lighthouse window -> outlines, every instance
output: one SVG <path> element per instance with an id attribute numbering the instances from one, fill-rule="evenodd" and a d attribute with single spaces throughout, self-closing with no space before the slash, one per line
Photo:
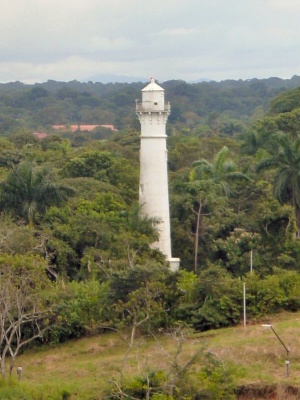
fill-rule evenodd
<path id="1" fill-rule="evenodd" d="M 158 103 L 156 102 L 154 102 L 154 105 L 158 105 Z"/>

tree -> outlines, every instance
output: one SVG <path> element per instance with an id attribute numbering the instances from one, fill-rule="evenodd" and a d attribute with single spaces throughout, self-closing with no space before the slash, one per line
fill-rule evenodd
<path id="1" fill-rule="evenodd" d="M 187 187 L 191 194 L 195 196 L 192 210 L 195 215 L 195 224 L 194 231 L 195 235 L 194 262 L 194 270 L 197 271 L 198 267 L 198 256 L 199 238 L 201 231 L 203 231 L 203 217 L 210 214 L 216 201 L 221 199 L 222 195 L 227 197 L 235 195 L 231 185 L 234 180 L 248 180 L 249 178 L 244 174 L 238 171 L 236 166 L 232 161 L 228 160 L 229 150 L 225 145 L 216 155 L 212 163 L 204 159 L 194 162 L 191 170 Z"/>
<path id="2" fill-rule="evenodd" d="M 111 171 L 114 164 L 114 160 L 112 156 L 109 152 L 89 151 L 82 155 L 82 156 L 71 159 L 65 166 L 63 170 L 63 174 L 68 177 L 93 177 L 97 179 L 109 182 L 109 175 Z"/>
<path id="3" fill-rule="evenodd" d="M 11 372 L 20 349 L 35 339 L 42 337 L 44 331 L 48 328 L 47 319 L 51 313 L 50 303 L 47 304 L 45 293 L 50 290 L 50 282 L 47 278 L 45 273 L 46 265 L 45 261 L 40 258 L 33 256 L 18 256 L 0 255 L 0 262 L 1 269 L 0 280 L 0 365 L 2 377 L 6 375 L 6 361 L 7 355 L 10 355 L 10 364 L 9 368 Z"/>
<path id="4" fill-rule="evenodd" d="M 271 139 L 274 144 L 274 150 L 269 157 L 261 161 L 257 166 L 257 171 L 259 172 L 268 169 L 275 169 L 276 171 L 273 182 L 273 190 L 275 198 L 282 204 L 288 204 L 292 205 L 295 211 L 296 225 L 297 223 L 298 237 L 300 233 L 300 152 L 299 154 L 300 146 L 300 137 L 299 135 L 294 139 L 284 132 L 279 132 L 272 135 Z"/>
<path id="5" fill-rule="evenodd" d="M 12 168 L 5 181 L 1 182 L 0 187 L 0 203 L 2 210 L 8 209 L 12 211 L 14 215 L 24 218 L 31 228 L 33 227 L 38 214 L 44 214 L 47 208 L 51 205 L 58 205 L 64 202 L 69 196 L 73 194 L 73 190 L 69 187 L 58 182 L 53 172 L 45 167 L 41 168 L 37 167 L 32 163 L 24 162 Z"/>
<path id="6" fill-rule="evenodd" d="M 38 244 L 38 239 L 34 231 L 27 226 L 15 224 L 13 220 L 8 215 L 2 214 L 0 217 L 0 253 L 3 254 L 4 253 L 12 255 L 17 255 L 29 253 L 35 249 Z"/>
<path id="7" fill-rule="evenodd" d="M 109 280 L 110 284 L 109 297 L 109 301 L 111 309 L 111 315 L 116 317 L 114 322 L 121 328 L 128 326 L 136 327 L 141 325 L 140 320 L 144 323 L 148 320 L 147 329 L 148 333 L 152 328 L 156 329 L 169 326 L 172 318 L 172 312 L 177 302 L 180 293 L 176 286 L 177 276 L 170 272 L 166 265 L 151 261 L 141 266 L 137 266 L 133 268 L 128 268 L 122 271 L 113 271 Z M 115 308 L 115 315 L 112 313 Z"/>
<path id="8" fill-rule="evenodd" d="M 215 184 L 220 185 L 223 192 L 226 196 L 232 196 L 233 194 L 231 183 L 237 180 L 249 180 L 249 178 L 244 174 L 238 171 L 235 163 L 228 159 L 230 152 L 228 146 L 224 146 L 216 155 L 211 163 L 206 160 L 200 160 L 193 163 L 194 170 L 191 171 L 191 174 L 197 173 L 197 168 L 199 168 L 200 175 L 202 175 L 205 179 L 206 177 L 212 179 Z"/>
<path id="9" fill-rule="evenodd" d="M 153 219 L 140 217 L 139 206 L 135 203 L 128 206 L 120 194 L 113 191 L 114 187 L 108 184 L 92 180 L 93 187 L 88 194 L 91 198 L 84 199 L 86 189 L 90 188 L 86 181 L 87 178 L 77 178 L 81 184 L 81 197 L 74 198 L 72 202 L 63 207 L 50 207 L 45 216 L 44 221 L 51 231 L 51 235 L 47 241 L 47 250 L 52 254 L 51 261 L 58 273 L 67 273 L 70 278 L 79 274 L 81 279 L 93 276 L 102 277 L 110 274 L 112 270 L 120 268 L 131 268 L 138 264 L 142 264 L 150 258 L 155 259 L 164 259 L 162 254 L 151 249 L 149 244 L 157 240 L 157 232 L 155 228 Z M 96 188 L 98 193 L 91 192 Z"/>
<path id="10" fill-rule="evenodd" d="M 288 91 L 283 92 L 270 102 L 270 114 L 272 115 L 282 113 L 286 113 L 300 107 L 300 89 L 298 86 L 296 89 Z"/>
<path id="11" fill-rule="evenodd" d="M 13 143 L 17 149 L 20 149 L 27 145 L 39 147 L 39 142 L 37 138 L 32 134 L 32 131 L 28 129 L 20 128 L 13 133 L 9 136 L 9 140 Z"/>

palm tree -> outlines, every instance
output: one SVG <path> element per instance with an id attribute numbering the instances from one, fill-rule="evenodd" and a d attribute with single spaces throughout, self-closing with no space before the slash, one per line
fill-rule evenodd
<path id="1" fill-rule="evenodd" d="M 74 191 L 70 188 L 58 182 L 53 172 L 45 167 L 41 168 L 35 166 L 31 163 L 26 162 L 16 166 L 9 172 L 5 181 L 1 182 L 0 187 L 0 205 L 3 210 L 7 209 L 11 211 L 17 216 L 24 218 L 31 228 L 33 227 L 38 214 L 44 214 L 49 206 L 54 205 L 59 205 L 67 199 Z"/>
<path id="2" fill-rule="evenodd" d="M 300 233 L 300 151 L 300 138 L 299 134 L 296 138 L 292 138 L 287 134 L 283 132 L 275 133 L 271 138 L 272 142 L 276 144 L 275 151 L 267 158 L 261 161 L 257 166 L 257 170 L 258 172 L 269 169 L 275 169 L 276 173 L 274 177 L 273 188 L 274 197 L 282 204 L 289 204 L 294 208 L 297 228 L 297 237 Z"/>
<path id="3" fill-rule="evenodd" d="M 204 159 L 196 161 L 192 164 L 193 167 L 190 173 L 190 180 L 192 181 L 196 179 L 201 180 L 210 180 L 214 185 L 218 185 L 223 194 L 229 197 L 235 195 L 231 185 L 234 181 L 241 180 L 249 180 L 248 176 L 238 171 L 235 163 L 228 159 L 229 155 L 229 150 L 225 145 L 216 155 L 212 163 Z"/>
<path id="4" fill-rule="evenodd" d="M 194 268 L 197 272 L 198 264 L 198 255 L 199 237 L 202 229 L 203 219 L 207 212 L 215 203 L 219 197 L 223 195 L 230 197 L 234 196 L 234 191 L 232 187 L 232 182 L 238 180 L 250 180 L 247 176 L 237 170 L 237 166 L 232 161 L 228 159 L 229 154 L 229 150 L 225 145 L 216 155 L 212 163 L 204 159 L 194 162 L 190 171 L 188 188 L 196 196 L 193 205 L 193 211 L 196 217 L 195 224 L 194 262 Z"/>

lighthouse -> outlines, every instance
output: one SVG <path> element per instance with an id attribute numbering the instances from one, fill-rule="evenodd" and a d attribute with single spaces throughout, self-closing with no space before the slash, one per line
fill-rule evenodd
<path id="1" fill-rule="evenodd" d="M 154 82 L 152 77 L 150 82 L 142 91 L 142 102 L 136 101 L 136 111 L 141 125 L 140 162 L 140 176 L 139 201 L 143 215 L 158 219 L 159 241 L 151 245 L 161 251 L 166 257 L 172 271 L 175 271 L 179 269 L 180 258 L 172 258 L 169 202 L 168 180 L 166 134 L 166 125 L 168 117 L 170 113 L 170 103 L 165 104 L 164 95 L 164 89 Z"/>

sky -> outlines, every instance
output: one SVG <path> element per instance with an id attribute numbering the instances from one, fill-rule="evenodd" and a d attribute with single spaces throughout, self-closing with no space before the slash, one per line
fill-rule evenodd
<path id="1" fill-rule="evenodd" d="M 101 76 L 110 75 L 134 77 L 145 81 L 152 77 L 161 82 L 173 79 L 181 79 L 189 82 L 204 79 L 212 80 L 266 78 L 273 77 L 290 78 L 294 75 L 300 75 L 300 0 L 74 0 L 0 0 L 0 83 L 19 81 L 26 83 L 44 82 L 50 79 L 60 81 L 99 81 Z"/>

